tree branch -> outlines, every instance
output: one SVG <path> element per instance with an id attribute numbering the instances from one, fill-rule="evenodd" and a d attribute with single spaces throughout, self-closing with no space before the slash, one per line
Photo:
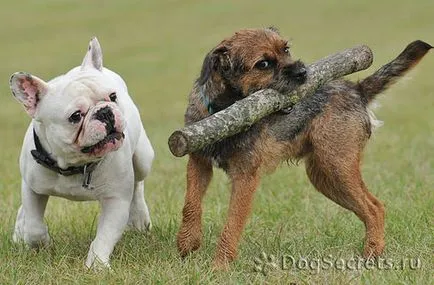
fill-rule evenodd
<path id="1" fill-rule="evenodd" d="M 178 157 L 194 152 L 208 145 L 246 130 L 256 122 L 268 115 L 280 110 L 291 106 L 297 103 L 301 98 L 314 94 L 316 90 L 327 82 L 367 68 L 372 64 L 373 57 L 371 49 L 365 45 L 361 45 L 337 53 L 324 58 L 312 64 L 307 67 L 307 79 L 305 83 L 287 94 L 282 94 L 270 89 L 265 90 L 261 90 L 243 99 L 236 102 L 227 108 L 204 119 L 174 132 L 170 137 L 168 143 L 172 154 Z"/>

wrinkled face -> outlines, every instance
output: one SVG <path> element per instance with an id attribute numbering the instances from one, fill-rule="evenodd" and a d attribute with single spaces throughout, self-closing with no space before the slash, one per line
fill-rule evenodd
<path id="1" fill-rule="evenodd" d="M 124 136 L 123 132 L 125 128 L 124 116 L 119 105 L 118 90 L 102 74 L 81 72 L 74 80 L 65 84 L 61 82 L 50 87 L 52 93 L 43 98 L 36 119 L 45 130 L 48 143 L 53 148 L 68 154 L 75 160 L 84 160 L 102 157 L 109 152 L 117 150 L 122 144 Z"/>
<path id="2" fill-rule="evenodd" d="M 276 30 L 272 28 L 266 29 L 242 30 L 222 42 L 208 54 L 204 61 L 202 69 L 201 75 L 198 81 L 199 85 L 210 85 L 210 81 L 214 81 L 214 88 L 218 88 L 219 84 L 225 86 L 225 90 L 220 90 L 220 93 L 224 93 L 228 88 L 242 96 L 245 97 L 256 91 L 263 89 L 271 88 L 283 93 L 287 92 L 292 89 L 305 82 L 306 78 L 306 70 L 305 66 L 302 62 L 293 60 L 290 53 L 287 41 L 280 36 Z"/>
<path id="3" fill-rule="evenodd" d="M 48 83 L 37 77 L 26 73 L 19 72 L 12 75 L 10 85 L 13 94 L 21 103 L 27 112 L 34 120 L 34 127 L 38 135 L 47 148 L 49 153 L 55 156 L 60 167 L 73 164 L 81 164 L 100 159 L 108 153 L 119 149 L 122 145 L 124 138 L 125 122 L 123 110 L 122 98 L 126 98 L 124 87 L 119 85 L 109 73 L 103 70 L 102 63 L 102 53 L 98 42 L 95 37 L 90 43 L 88 50 L 81 66 L 73 69 L 64 75 L 58 77 Z"/>

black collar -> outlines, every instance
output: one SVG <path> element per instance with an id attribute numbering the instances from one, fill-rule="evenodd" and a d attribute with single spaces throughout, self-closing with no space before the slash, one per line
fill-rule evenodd
<path id="1" fill-rule="evenodd" d="M 71 166 L 66 169 L 60 168 L 55 160 L 51 158 L 49 153 L 43 148 L 37 135 L 34 128 L 33 130 L 34 143 L 36 148 L 37 149 L 31 150 L 31 153 L 36 162 L 45 167 L 55 172 L 64 176 L 69 176 L 79 174 L 83 174 L 84 178 L 82 186 L 85 188 L 90 188 L 90 182 L 92 173 L 94 169 L 95 169 L 99 162 L 94 162 L 79 166 Z"/>

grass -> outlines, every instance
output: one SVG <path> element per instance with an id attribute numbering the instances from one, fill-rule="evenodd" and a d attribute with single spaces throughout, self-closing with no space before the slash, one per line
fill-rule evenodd
<path id="1" fill-rule="evenodd" d="M 370 190 L 387 205 L 385 257 L 396 262 L 408 258 L 419 258 L 422 268 L 354 270 L 329 269 L 320 271 L 292 268 L 269 270 L 267 276 L 254 272 L 254 260 L 262 252 L 279 256 L 305 257 L 310 261 L 330 255 L 348 260 L 362 251 L 363 225 L 354 215 L 335 205 L 314 190 L 305 177 L 303 167 L 285 166 L 264 179 L 256 195 L 253 213 L 241 241 L 239 257 L 228 272 L 211 272 L 210 266 L 218 235 L 222 227 L 229 197 L 228 182 L 223 173 L 218 170 L 205 200 L 203 248 L 185 261 L 180 261 L 175 246 L 175 236 L 179 225 L 185 185 L 185 158 L 177 159 L 170 155 L 167 146 L 167 138 L 173 130 L 181 126 L 188 92 L 199 71 L 204 55 L 223 38 L 242 28 L 275 25 L 293 42 L 293 54 L 309 62 L 341 49 L 361 43 L 367 43 L 374 51 L 375 61 L 371 69 L 352 76 L 355 80 L 363 77 L 398 54 L 411 41 L 419 38 L 434 43 L 432 14 L 434 2 L 429 0 L 413 2 L 400 0 L 370 1 L 290 1 L 257 2 L 253 1 L 68 1 L 1 1 L 0 14 L 0 74 L 1 82 L 0 131 L 0 284 L 62 284 L 215 283 L 341 284 L 346 283 L 383 284 L 429 284 L 433 270 L 434 147 L 434 54 L 429 54 L 409 76 L 410 80 L 403 80 L 379 98 L 382 106 L 376 113 L 386 124 L 376 132 L 366 150 L 363 173 Z M 147 186 L 146 196 L 154 223 L 153 231 L 148 235 L 127 231 L 112 255 L 113 272 L 94 272 L 85 270 L 84 262 L 89 244 L 94 236 L 98 204 L 71 202 L 58 198 L 50 198 L 46 218 L 54 243 L 48 250 L 29 251 L 13 244 L 11 238 L 16 212 L 20 203 L 20 179 L 18 160 L 23 134 L 30 120 L 10 94 L 7 83 L 11 73 L 22 69 L 47 80 L 80 63 L 89 39 L 97 34 L 104 50 L 104 64 L 122 75 L 127 82 L 131 94 L 139 107 L 145 127 L 156 151 L 156 159 Z"/>

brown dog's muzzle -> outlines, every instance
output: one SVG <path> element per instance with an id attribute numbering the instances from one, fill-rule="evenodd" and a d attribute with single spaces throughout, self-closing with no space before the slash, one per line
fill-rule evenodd
<path id="1" fill-rule="evenodd" d="M 282 68 L 282 73 L 283 77 L 289 81 L 293 80 L 300 84 L 304 83 L 306 81 L 307 75 L 307 71 L 305 66 L 303 62 L 299 61 L 297 61 L 294 63 L 286 66 Z"/>

